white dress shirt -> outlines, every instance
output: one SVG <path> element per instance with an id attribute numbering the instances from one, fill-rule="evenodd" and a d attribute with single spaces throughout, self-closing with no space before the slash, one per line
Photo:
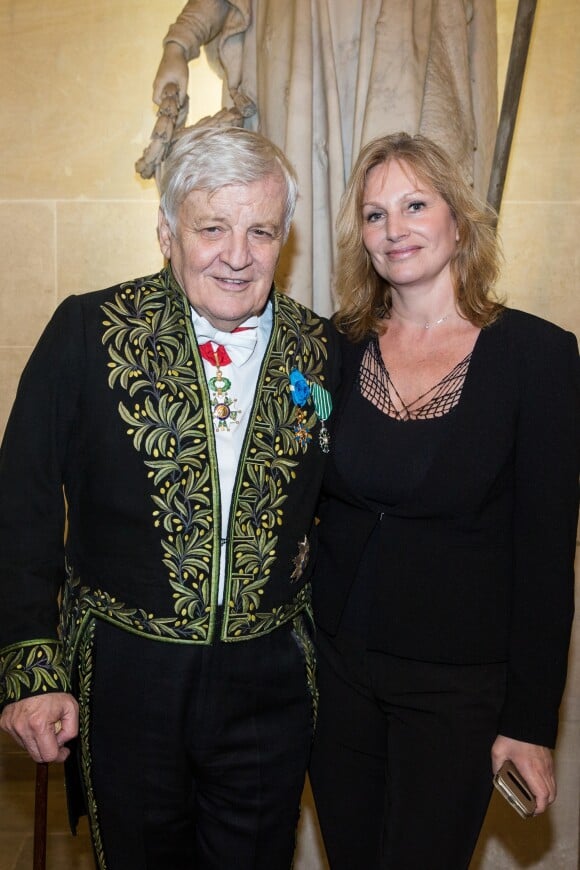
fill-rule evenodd
<path id="1" fill-rule="evenodd" d="M 273 317 L 270 301 L 259 317 L 251 317 L 240 326 L 244 328 L 251 327 L 256 328 L 256 345 L 249 358 L 239 365 L 233 362 L 221 366 L 222 375 L 232 383 L 227 392 L 230 398 L 236 400 L 232 407 L 238 414 L 235 421 L 229 422 L 228 428 L 220 428 L 214 432 L 220 485 L 221 515 L 221 539 L 218 602 L 223 604 L 225 586 L 226 548 L 232 495 L 245 436 L 254 403 L 256 387 L 262 363 L 271 334 Z M 218 331 L 192 308 L 192 321 L 197 336 L 215 336 Z M 207 382 L 216 375 L 216 366 L 202 357 Z"/>

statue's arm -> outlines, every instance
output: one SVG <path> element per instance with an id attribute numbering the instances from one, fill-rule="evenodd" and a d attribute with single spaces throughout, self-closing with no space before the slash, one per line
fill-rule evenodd
<path id="1" fill-rule="evenodd" d="M 178 87 L 180 105 L 184 103 L 187 91 L 189 61 L 199 56 L 201 47 L 216 37 L 222 29 L 229 7 L 227 0 L 189 0 L 175 22 L 171 25 L 163 42 L 163 55 L 153 85 L 153 101 L 160 105 L 165 87 L 172 84 Z"/>

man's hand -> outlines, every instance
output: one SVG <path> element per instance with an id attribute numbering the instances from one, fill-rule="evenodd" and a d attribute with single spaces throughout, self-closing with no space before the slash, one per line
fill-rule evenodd
<path id="1" fill-rule="evenodd" d="M 187 93 L 188 79 L 188 65 L 183 48 L 178 43 L 168 42 L 164 47 L 163 55 L 153 85 L 153 100 L 157 105 L 161 104 L 165 87 L 170 84 L 175 84 L 178 89 L 178 98 L 180 107 L 184 104 Z"/>
<path id="2" fill-rule="evenodd" d="M 537 805 L 534 815 L 538 815 L 546 810 L 548 806 L 554 802 L 557 792 L 552 755 L 551 750 L 545 747 L 516 740 L 500 735 L 494 741 L 492 749 L 492 765 L 494 774 L 498 771 L 504 761 L 508 759 L 514 763 L 525 780 L 536 799 Z"/>
<path id="3" fill-rule="evenodd" d="M 78 734 L 78 704 L 72 695 L 64 693 L 51 693 L 24 699 L 7 705 L 0 718 L 0 727 L 9 734 L 20 746 L 26 750 L 35 762 L 63 762 L 71 751 L 64 745 Z"/>

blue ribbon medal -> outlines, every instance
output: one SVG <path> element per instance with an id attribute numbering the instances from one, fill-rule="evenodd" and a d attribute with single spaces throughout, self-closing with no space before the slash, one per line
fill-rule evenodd
<path id="1" fill-rule="evenodd" d="M 308 414 L 304 407 L 310 397 L 310 388 L 307 381 L 301 372 L 297 369 L 293 369 L 289 374 L 291 396 L 295 407 L 295 422 L 293 427 L 296 439 L 303 448 L 307 447 L 308 443 L 312 438 L 307 424 Z"/>
<path id="2" fill-rule="evenodd" d="M 296 440 L 305 447 L 312 438 L 307 425 L 308 414 L 304 407 L 310 398 L 312 398 L 314 409 L 321 422 L 321 427 L 318 440 L 322 452 L 328 453 L 330 448 L 330 435 L 326 426 L 326 422 L 332 410 L 332 399 L 330 394 L 326 389 L 315 383 L 310 386 L 302 373 L 297 369 L 293 369 L 289 374 L 291 397 L 295 406 L 296 418 L 294 429 Z"/>

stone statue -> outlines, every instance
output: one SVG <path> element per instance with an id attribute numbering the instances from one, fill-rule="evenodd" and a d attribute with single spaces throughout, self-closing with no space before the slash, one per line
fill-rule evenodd
<path id="1" fill-rule="evenodd" d="M 187 112 L 188 64 L 205 45 L 210 64 L 219 71 L 224 83 L 223 109 L 209 122 L 239 124 L 263 132 L 284 150 L 297 170 L 301 193 L 296 214 L 295 233 L 290 245 L 291 259 L 278 274 L 293 297 L 326 315 L 334 309 L 331 291 L 335 217 L 346 180 L 361 146 L 373 137 L 397 130 L 423 133 L 441 143 L 458 162 L 483 198 L 487 189 L 497 122 L 496 17 L 495 0 L 189 0 L 165 37 L 163 55 L 154 83 L 154 100 L 161 106 L 152 142 L 136 169 L 149 178 L 167 151 L 173 130 L 182 123 Z"/>

